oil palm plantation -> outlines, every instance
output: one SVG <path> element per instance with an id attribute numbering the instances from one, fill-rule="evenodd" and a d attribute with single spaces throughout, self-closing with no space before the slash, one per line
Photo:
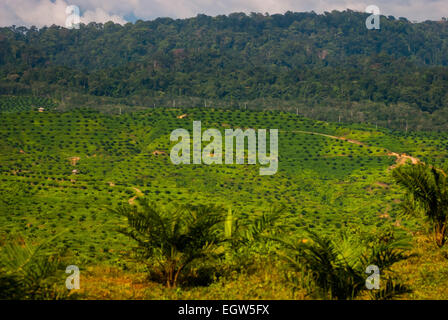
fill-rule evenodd
<path id="1" fill-rule="evenodd" d="M 442 170 L 426 164 L 418 164 L 416 165 L 403 166 L 394 170 L 392 174 L 397 183 L 405 188 L 407 192 L 407 200 L 402 204 L 407 213 L 415 215 L 423 213 L 423 214 L 431 225 L 435 242 L 441 248 L 445 243 L 447 239 L 448 205 L 448 184 L 446 172 Z"/>

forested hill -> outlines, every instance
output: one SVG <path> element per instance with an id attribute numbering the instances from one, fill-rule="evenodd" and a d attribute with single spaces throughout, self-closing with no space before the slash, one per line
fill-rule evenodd
<path id="1" fill-rule="evenodd" d="M 381 30 L 368 30 L 364 24 L 368 14 L 350 11 L 334 12 L 322 14 L 289 12 L 283 15 L 244 14 L 238 13 L 213 17 L 202 15 L 188 19 L 159 18 L 153 21 L 139 21 L 122 26 L 111 22 L 104 24 L 91 23 L 72 30 L 54 26 L 40 29 L 20 27 L 0 28 L 0 94 L 51 95 L 63 91 L 66 96 L 70 93 L 100 97 L 119 98 L 126 103 L 148 103 L 150 98 L 176 98 L 181 101 L 187 97 L 222 101 L 241 106 L 248 102 L 269 99 L 303 107 L 300 111 L 305 113 L 308 106 L 337 106 L 339 117 L 344 108 L 351 108 L 351 121 L 363 121 L 365 114 L 372 121 L 372 112 L 364 110 L 364 116 L 358 119 L 360 104 L 371 103 L 378 109 L 390 106 L 396 110 L 423 113 L 423 118 L 448 107 L 448 24 L 447 20 L 413 23 L 404 18 L 381 17 Z M 375 120 L 386 121 L 385 117 L 373 112 Z M 422 126 L 432 127 L 429 122 Z"/>

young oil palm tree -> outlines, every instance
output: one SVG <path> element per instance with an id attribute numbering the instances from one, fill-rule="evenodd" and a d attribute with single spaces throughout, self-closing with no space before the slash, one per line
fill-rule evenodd
<path id="1" fill-rule="evenodd" d="M 285 207 L 281 206 L 282 207 L 272 207 L 260 213 L 256 213 L 249 215 L 243 215 L 239 216 L 231 209 L 229 209 L 225 219 L 224 230 L 225 238 L 237 246 L 252 244 L 255 242 L 263 240 L 268 241 L 275 235 L 284 231 L 287 227 L 284 221 L 282 221 L 284 210 L 285 212 Z"/>
<path id="2" fill-rule="evenodd" d="M 142 198 L 137 198 L 137 205 L 124 205 L 114 211 L 126 217 L 128 225 L 118 231 L 137 241 L 136 250 L 139 258 L 150 264 L 154 263 L 161 269 L 167 286 L 172 288 L 177 285 L 180 275 L 188 265 L 199 259 L 219 254 L 222 249 L 219 244 L 225 240 L 222 234 L 222 226 L 217 226 L 224 221 L 223 209 L 213 205 L 185 206 L 174 209 L 163 209 L 155 203 Z"/>
<path id="3" fill-rule="evenodd" d="M 366 266 L 373 265 L 378 267 L 382 273 L 389 270 L 392 265 L 406 258 L 403 251 L 406 246 L 406 241 L 400 240 L 395 240 L 388 243 L 379 243 L 372 247 L 367 246 L 361 239 L 345 233 L 340 239 L 332 240 L 325 236 L 321 236 L 308 230 L 309 241 L 305 243 L 301 241 L 292 243 L 287 241 L 279 240 L 284 245 L 286 252 L 280 254 L 296 272 L 307 275 L 313 285 L 308 288 L 313 293 L 324 299 L 353 299 L 360 295 L 366 288 Z M 387 283 L 381 290 L 374 294 L 375 298 L 388 298 L 405 290 L 403 286 L 393 284 L 392 279 L 383 277 L 382 283 Z"/>
<path id="4" fill-rule="evenodd" d="M 448 207 L 448 183 L 445 171 L 426 164 L 417 164 L 419 165 L 404 166 L 396 168 L 392 173 L 394 178 L 398 184 L 404 187 L 407 191 L 407 200 L 403 205 L 407 213 L 413 214 L 417 214 L 422 211 L 432 226 L 433 230 L 434 239 L 437 246 L 441 247 L 445 244 L 447 237 Z"/>
<path id="5" fill-rule="evenodd" d="M 61 255 L 51 248 L 51 243 L 58 235 L 48 239 L 44 242 L 38 245 L 32 245 L 24 241 L 11 240 L 0 249 L 0 299 L 61 299 L 66 297 L 67 293 L 64 287 L 56 285 L 64 279 L 57 274 L 62 272 Z"/>

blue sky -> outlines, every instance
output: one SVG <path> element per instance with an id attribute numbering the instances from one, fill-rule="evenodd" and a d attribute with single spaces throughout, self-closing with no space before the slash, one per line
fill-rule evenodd
<path id="1" fill-rule="evenodd" d="M 195 16 L 200 13 L 211 15 L 226 14 L 233 12 L 240 12 L 283 13 L 287 11 L 309 11 L 313 10 L 318 13 L 326 11 L 350 9 L 363 12 L 368 5 L 375 5 L 380 8 L 381 14 L 407 18 L 412 21 L 435 20 L 448 16 L 448 0 L 371 0 L 367 1 L 343 0 L 219 0 L 215 1 L 209 0 L 55 0 L 0 0 L 0 26 L 21 25 L 29 26 L 34 25 L 40 27 L 53 24 L 64 25 L 67 17 L 65 10 L 68 5 L 77 5 L 81 12 L 81 22 L 86 23 L 93 21 L 102 22 L 113 21 L 119 23 L 133 22 L 137 19 L 149 20 L 159 17 L 186 18 Z"/>

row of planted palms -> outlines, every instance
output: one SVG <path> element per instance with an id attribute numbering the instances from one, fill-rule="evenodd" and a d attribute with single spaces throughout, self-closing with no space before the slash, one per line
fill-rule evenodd
<path id="1" fill-rule="evenodd" d="M 368 233 L 352 227 L 343 230 L 341 234 L 328 237 L 309 231 L 305 234 L 295 225 L 295 220 L 280 209 L 272 209 L 259 214 L 243 215 L 216 205 L 175 205 L 168 208 L 162 207 L 144 198 L 140 198 L 132 205 L 127 204 L 111 210 L 125 219 L 123 226 L 118 230 L 135 240 L 136 244 L 131 253 L 132 258 L 145 265 L 168 287 L 182 286 L 191 277 L 194 266 L 206 266 L 233 265 L 237 270 L 257 255 L 269 255 L 280 261 L 287 261 L 288 270 L 285 274 L 291 285 L 304 288 L 312 298 L 337 299 L 371 298 L 378 299 L 390 298 L 407 290 L 400 282 L 393 270 L 394 264 L 409 257 L 409 238 L 393 229 L 388 229 L 379 233 Z M 55 274 L 60 259 L 43 245 L 32 246 L 21 243 L 10 243 L 2 248 L 2 264 L 0 268 L 0 298 L 67 298 L 65 293 L 52 294 L 47 279 Z M 401 167 L 393 171 L 393 175 L 397 182 L 407 189 L 407 198 L 403 203 L 404 213 L 421 214 L 427 218 L 428 225 L 433 229 L 434 241 L 440 248 L 445 243 L 447 235 L 448 193 L 446 171 L 422 164 Z M 365 269 L 370 266 L 376 266 L 381 271 L 380 289 L 369 290 L 366 280 L 369 275 Z"/>
<path id="2" fill-rule="evenodd" d="M 288 278 L 292 285 L 306 288 L 311 297 L 329 299 L 351 299 L 360 296 L 368 296 L 374 298 L 389 298 L 406 290 L 404 286 L 400 285 L 389 271 L 394 263 L 407 258 L 406 250 L 408 243 L 405 238 L 390 230 L 379 235 L 359 232 L 355 235 L 352 230 L 330 238 L 307 230 L 306 237 L 282 214 L 282 209 L 273 209 L 257 215 L 247 216 L 238 216 L 232 211 L 214 205 L 182 206 L 172 210 L 159 208 L 156 204 L 140 197 L 138 204 L 121 206 L 115 212 L 127 217 L 127 225 L 119 230 L 136 241 L 137 245 L 134 249 L 133 256 L 137 260 L 148 264 L 148 269 L 158 274 L 158 279 L 164 281 L 167 287 L 174 287 L 182 283 L 183 279 L 188 278 L 193 264 L 203 265 L 204 260 L 211 264 L 215 260 L 216 265 L 229 264 L 230 259 L 236 266 L 245 264 L 252 254 L 272 255 L 287 262 L 289 267 Z M 366 266 L 376 266 L 381 270 L 383 284 L 381 290 L 369 291 L 366 285 Z"/>
<path id="3" fill-rule="evenodd" d="M 322 298 L 341 299 L 351 299 L 362 296 L 368 296 L 372 298 L 389 298 L 408 290 L 399 281 L 392 270 L 393 264 L 410 257 L 408 250 L 410 240 L 408 236 L 391 229 L 377 233 L 357 232 L 350 228 L 337 235 L 329 237 L 308 231 L 305 239 L 292 220 L 288 220 L 282 209 L 274 209 L 258 215 L 240 216 L 231 211 L 215 205 L 181 206 L 171 210 L 163 210 L 155 204 L 140 198 L 138 204 L 122 206 L 114 211 L 127 218 L 127 226 L 119 230 L 137 242 L 134 257 L 149 264 L 152 269 L 158 269 L 168 287 L 176 286 L 192 264 L 201 260 L 245 259 L 253 252 L 264 254 L 272 254 L 288 262 L 290 268 L 294 275 L 288 277 L 292 282 L 306 288 L 311 296 Z M 447 238 L 448 194 L 447 176 L 444 170 L 423 164 L 399 167 L 392 172 L 395 180 L 406 189 L 406 199 L 402 204 L 405 214 L 420 215 L 433 230 L 432 234 L 437 245 L 442 248 Z M 374 290 L 366 284 L 369 266 L 377 266 L 381 273 L 381 289 Z"/>

